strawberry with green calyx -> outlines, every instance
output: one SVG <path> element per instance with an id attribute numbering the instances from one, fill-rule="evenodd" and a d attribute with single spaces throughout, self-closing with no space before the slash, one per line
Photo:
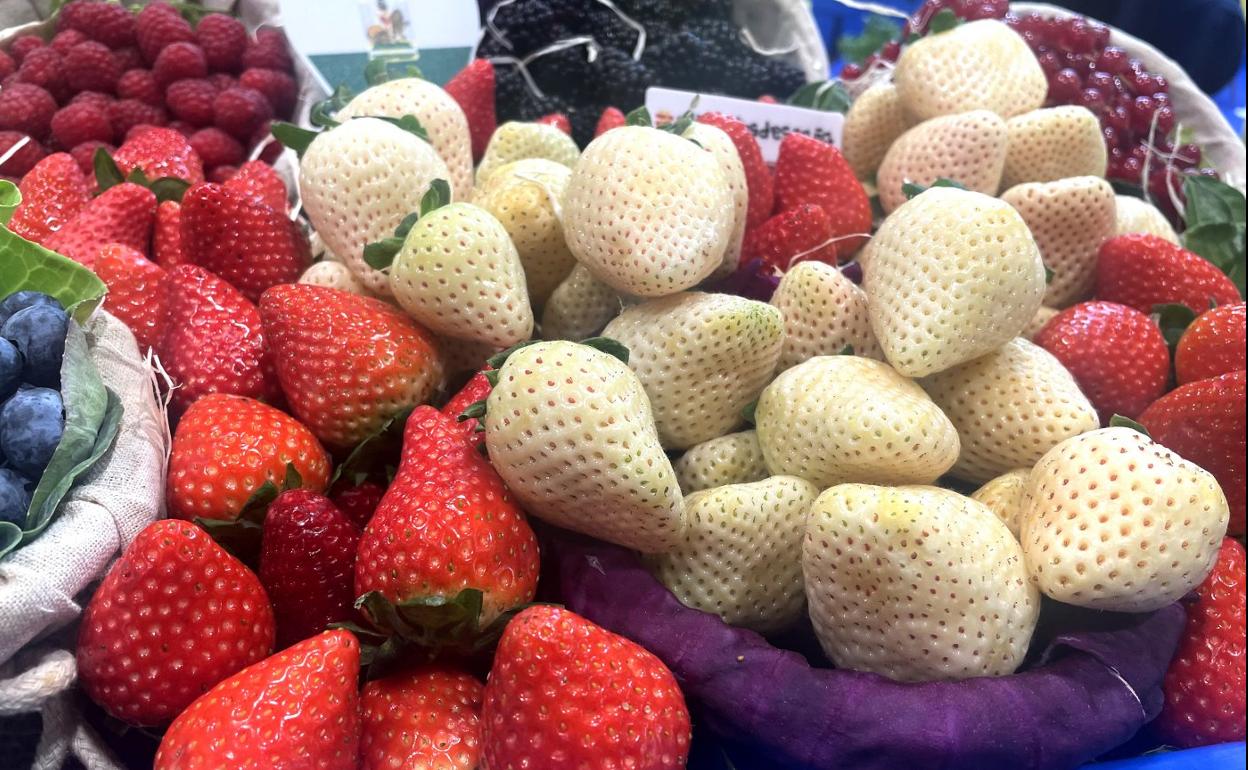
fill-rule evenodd
<path id="1" fill-rule="evenodd" d="M 988 110 L 974 111 L 935 118 L 918 124 L 904 132 L 888 149 L 881 161 L 876 179 L 880 202 L 885 213 L 891 213 L 909 198 L 907 184 L 930 185 L 939 178 L 956 179 L 962 187 L 989 195 L 996 195 L 999 190 L 1008 146 L 1007 125 L 1001 117 Z"/>
<path id="2" fill-rule="evenodd" d="M 446 403 L 442 410 L 442 414 L 457 420 L 464 435 L 474 446 L 480 446 L 484 440 L 483 431 L 477 429 L 479 423 L 476 418 L 468 418 L 459 422 L 460 416 L 470 407 L 479 402 L 484 402 L 488 397 L 492 388 L 491 383 L 485 372 L 477 372 L 461 390 Z"/>
<path id="3" fill-rule="evenodd" d="M 1170 242 L 1159 236 L 1137 234 L 1117 236 L 1105 242 L 1100 249 L 1097 264 L 1095 297 L 1099 299 L 1130 306 L 1144 313 L 1152 313 L 1157 306 L 1168 304 L 1183 304 L 1197 314 L 1215 305 L 1234 304 L 1243 300 L 1239 290 L 1229 277 L 1216 266 L 1198 254 Z"/>
<path id="4" fill-rule="evenodd" d="M 105 244 L 118 243 L 145 254 L 148 252 L 157 199 L 152 191 L 140 185 L 127 182 L 108 189 L 90 201 L 70 220 L 61 228 L 47 237 L 42 246 L 68 257 L 90 268 L 94 266 L 100 250 Z"/>
<path id="5" fill-rule="evenodd" d="M 163 176 L 152 178 L 141 164 L 135 163 L 124 171 L 103 146 L 95 150 L 92 162 L 97 190 L 101 193 L 124 183 L 131 183 L 151 190 L 158 204 L 170 201 L 179 202 L 191 184 L 185 179 L 173 176 Z M 165 166 L 158 161 L 148 161 L 148 167 Z M 181 168 L 180 164 L 174 163 L 175 168 Z"/>
<path id="6" fill-rule="evenodd" d="M 283 477 L 278 481 L 267 478 L 246 500 L 236 517 L 228 519 L 201 517 L 195 517 L 194 522 L 207 532 L 214 540 L 231 554 L 250 567 L 259 569 L 264 527 L 269 508 L 280 495 L 288 491 L 299 490 L 303 485 L 303 480 L 293 463 L 287 463 Z"/>
<path id="7" fill-rule="evenodd" d="M 1245 369 L 1245 331 L 1248 312 L 1244 302 L 1231 305 L 1224 305 L 1208 310 L 1195 319 L 1183 332 L 1175 351 L 1175 369 L 1177 381 L 1180 385 Z"/>
<path id="8" fill-rule="evenodd" d="M 122 174 L 126 176 L 139 169 L 148 179 L 175 178 L 191 185 L 204 181 L 202 163 L 185 136 L 175 129 L 152 127 L 126 140 L 113 155 L 113 160 Z"/>
<path id="9" fill-rule="evenodd" d="M 1237 290 L 1240 298 L 1245 297 L 1247 268 L 1245 258 L 1245 198 L 1243 192 L 1217 179 L 1192 175 L 1184 178 L 1183 194 L 1186 201 L 1184 216 L 1186 226 L 1182 238 L 1183 247 L 1205 258 L 1228 277 Z M 1233 304 L 1233 301 L 1222 301 L 1218 304 Z"/>

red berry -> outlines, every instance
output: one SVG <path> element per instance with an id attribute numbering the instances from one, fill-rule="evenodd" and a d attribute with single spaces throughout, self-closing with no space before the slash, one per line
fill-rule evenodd
<path id="1" fill-rule="evenodd" d="M 1060 70 L 1050 79 L 1048 96 L 1050 100 L 1060 104 L 1069 104 L 1074 102 L 1082 89 L 1082 78 L 1073 68 L 1067 67 Z"/>
<path id="2" fill-rule="evenodd" d="M 207 80 L 214 88 L 218 92 L 231 88 L 238 85 L 238 79 L 231 75 L 226 73 L 213 73 L 208 76 Z"/>
<path id="3" fill-rule="evenodd" d="M 1129 57 L 1125 50 L 1116 46 L 1107 46 L 1097 56 L 1095 61 L 1097 69 L 1112 74 L 1120 74 L 1128 70 Z"/>
<path id="4" fill-rule="evenodd" d="M 191 78 L 202 78 L 208 73 L 204 54 L 200 47 L 190 42 L 178 42 L 165 47 L 158 55 L 151 69 L 158 83 L 163 87 L 179 80 Z"/>
<path id="5" fill-rule="evenodd" d="M 298 89 L 294 78 L 285 72 L 271 69 L 252 68 L 244 71 L 237 81 L 239 85 L 254 89 L 262 94 L 270 104 L 274 114 L 280 117 L 290 117 L 296 101 Z"/>
<path id="6" fill-rule="evenodd" d="M 1241 301 L 1238 290 L 1227 275 L 1201 256 L 1157 236 L 1141 234 L 1131 234 L 1112 237 L 1098 251 L 1096 297 L 1130 306 L 1144 313 L 1151 313 L 1157 305 L 1176 303 L 1186 305 L 1195 312 L 1202 313 L 1213 303 L 1219 305 L 1234 304 Z"/>
<path id="7" fill-rule="evenodd" d="M 123 73 L 133 69 L 137 69 L 146 68 L 146 63 L 143 59 L 141 54 L 137 48 L 133 46 L 126 46 L 126 47 L 115 49 L 113 53 L 120 66 Z"/>
<path id="8" fill-rule="evenodd" d="M 248 139 L 254 131 L 273 116 L 272 108 L 263 95 L 255 89 L 238 86 L 217 94 L 213 101 L 214 125 L 239 139 Z"/>
<path id="9" fill-rule="evenodd" d="M 9 48 L 9 53 L 16 64 L 20 66 L 24 59 L 30 52 L 45 47 L 45 42 L 41 37 L 31 34 L 25 34 L 14 39 Z"/>
<path id="10" fill-rule="evenodd" d="M 144 58 L 149 64 L 155 62 L 159 54 L 165 47 L 178 42 L 194 41 L 194 34 L 188 22 L 179 15 L 172 7 L 164 3 L 154 3 L 147 6 L 138 14 L 136 22 L 136 39 L 140 50 Z"/>
<path id="11" fill-rule="evenodd" d="M 901 45 L 900 41 L 894 40 L 885 44 L 881 50 L 881 56 L 887 61 L 892 62 L 896 62 L 900 55 L 901 49 Z"/>
<path id="12" fill-rule="evenodd" d="M 384 495 L 385 489 L 376 483 L 366 482 L 335 493 L 331 496 L 332 501 L 358 527 L 362 529 L 367 526 Z"/>
<path id="13" fill-rule="evenodd" d="M 293 63 L 288 52 L 286 40 L 284 34 L 279 30 L 271 28 L 262 28 L 256 31 L 256 40 L 249 44 L 242 57 L 242 68 L 266 68 L 289 72 L 293 71 Z"/>
<path id="14" fill-rule="evenodd" d="M 41 160 L 45 157 L 46 152 L 42 145 L 27 135 L 19 132 L 5 130 L 0 132 L 0 158 L 8 156 L 0 165 L 0 175 L 16 178 L 21 178 Z M 19 142 L 25 140 L 22 147 L 9 156 L 9 151 Z"/>
<path id="15" fill-rule="evenodd" d="M 248 43 L 247 33 L 242 23 L 233 17 L 219 13 L 212 13 L 201 19 L 195 30 L 196 39 L 203 50 L 209 70 L 215 72 L 237 72 Z"/>
<path id="16" fill-rule="evenodd" d="M 61 108 L 53 117 L 51 123 L 52 138 L 62 147 L 72 147 L 91 140 L 106 142 L 113 140 L 114 134 L 113 126 L 106 111 L 87 103 L 77 103 Z"/>
<path id="17" fill-rule="evenodd" d="M 197 129 L 184 121 L 178 120 L 168 122 L 167 127 L 176 130 L 180 133 L 189 138 Z"/>
<path id="18" fill-rule="evenodd" d="M 93 90 L 108 93 L 113 93 L 122 74 L 120 65 L 110 50 L 101 43 L 90 41 L 75 45 L 64 57 L 64 76 L 69 87 L 74 91 Z"/>
<path id="19" fill-rule="evenodd" d="M 67 99 L 70 91 L 65 80 L 63 57 L 50 47 L 44 47 L 31 52 L 24 58 L 18 72 L 21 81 L 44 88 L 60 101 Z"/>
<path id="20" fill-rule="evenodd" d="M 58 29 L 63 24 L 69 28 L 82 32 L 88 37 L 112 49 L 117 49 L 135 44 L 136 17 L 122 3 L 98 2 L 70 3 L 62 9 L 58 24 Z M 71 5 L 75 10 L 70 11 Z"/>
<path id="21" fill-rule="evenodd" d="M 840 78 L 847 81 L 854 80 L 862 76 L 864 70 L 860 65 L 851 62 L 844 65 L 841 70 L 840 74 Z"/>
<path id="22" fill-rule="evenodd" d="M 85 103 L 90 104 L 104 110 L 108 110 L 108 105 L 115 101 L 111 96 L 95 91 L 82 91 L 69 100 L 68 104 L 74 104 Z"/>
<path id="23" fill-rule="evenodd" d="M 210 125 L 213 121 L 214 114 L 213 101 L 218 93 L 209 81 L 204 79 L 187 79 L 171 83 L 165 91 L 165 103 L 170 112 L 176 117 L 192 126 L 199 127 Z"/>
<path id="24" fill-rule="evenodd" d="M 104 148 L 110 155 L 114 153 L 116 149 L 115 145 L 95 140 L 82 143 L 72 148 L 70 154 L 84 174 L 92 177 L 94 173 L 94 159 L 96 152 L 99 148 Z"/>
<path id="25" fill-rule="evenodd" d="M 0 78 L 4 78 L 14 73 L 17 68 L 17 63 L 4 50 L 0 49 Z"/>
<path id="26" fill-rule="evenodd" d="M 213 168 L 224 165 L 236 166 L 242 163 L 244 156 L 244 148 L 237 140 L 223 131 L 214 127 L 209 127 L 198 130 L 188 138 L 191 146 L 201 159 L 205 168 Z"/>
<path id="27" fill-rule="evenodd" d="M 37 139 L 43 139 L 48 135 L 51 120 L 57 109 L 56 101 L 44 88 L 24 83 L 16 83 L 0 88 L 0 130 L 13 130 L 28 134 Z"/>
<path id="28" fill-rule="evenodd" d="M 1080 93 L 1076 101 L 1077 104 L 1099 115 L 1107 107 L 1107 101 L 1103 92 L 1095 88 L 1084 88 Z"/>
<path id="29" fill-rule="evenodd" d="M 1037 60 L 1045 74 L 1047 78 L 1052 78 L 1063 68 L 1063 61 L 1057 53 L 1051 50 L 1047 50 L 1037 55 Z"/>
<path id="30" fill-rule="evenodd" d="M 162 96 L 162 90 L 151 71 L 143 69 L 132 69 L 122 74 L 116 85 L 116 93 L 119 99 L 135 99 L 156 106 L 164 106 L 164 100 Z"/>
<path id="31" fill-rule="evenodd" d="M 236 176 L 239 167 L 230 165 L 219 165 L 208 170 L 205 174 L 206 181 L 219 184 L 223 184 Z"/>
<path id="32" fill-rule="evenodd" d="M 148 125 L 156 127 L 165 125 L 167 119 L 164 109 L 133 99 L 123 99 L 112 103 L 109 107 L 109 116 L 114 130 L 117 136 L 126 136 L 133 127 L 140 125 Z"/>
<path id="33" fill-rule="evenodd" d="M 67 54 L 72 47 L 78 44 L 90 40 L 87 36 L 81 32 L 71 29 L 67 29 L 56 34 L 48 44 L 59 53 L 63 55 Z"/>

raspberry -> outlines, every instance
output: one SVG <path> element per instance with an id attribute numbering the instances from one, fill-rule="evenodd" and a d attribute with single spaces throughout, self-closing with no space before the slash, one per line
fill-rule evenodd
<path id="1" fill-rule="evenodd" d="M 165 91 L 165 103 L 170 112 L 178 119 L 196 127 L 211 125 L 214 117 L 214 100 L 218 93 L 209 81 L 202 79 L 187 79 L 171 83 Z"/>
<path id="2" fill-rule="evenodd" d="M 201 159 L 204 167 L 209 168 L 225 165 L 237 166 L 244 160 L 244 148 L 236 139 L 218 128 L 209 127 L 200 130 L 191 135 L 188 140 L 191 146 Z"/>
<path id="3" fill-rule="evenodd" d="M 167 121 L 166 113 L 162 108 L 134 99 L 124 99 L 114 102 L 110 107 L 108 113 L 114 131 L 117 136 L 124 136 L 135 126 L 139 125 L 164 126 Z"/>
<path id="4" fill-rule="evenodd" d="M 238 167 L 230 165 L 221 165 L 212 168 L 206 174 L 206 180 L 213 183 L 222 184 L 235 176 L 238 171 Z"/>
<path id="5" fill-rule="evenodd" d="M 21 81 L 43 88 L 60 101 L 68 97 L 68 90 L 64 75 L 63 58 L 52 47 L 43 47 L 30 52 L 23 60 L 18 71 Z"/>
<path id="6" fill-rule="evenodd" d="M 207 73 L 207 67 L 202 49 L 193 43 L 187 42 L 178 42 L 168 46 L 160 52 L 152 68 L 153 75 L 162 87 L 178 80 L 204 77 Z"/>
<path id="7" fill-rule="evenodd" d="M 195 133 L 197 129 L 188 123 L 180 120 L 174 120 L 169 122 L 167 127 L 176 130 L 184 136 L 188 138 Z"/>
<path id="8" fill-rule="evenodd" d="M 45 47 L 45 43 L 42 38 L 32 34 L 28 34 L 17 37 L 9 47 L 9 53 L 16 64 L 20 66 L 26 56 L 33 51 Z"/>
<path id="9" fill-rule="evenodd" d="M 224 73 L 213 73 L 206 78 L 213 86 L 216 91 L 219 92 L 238 85 L 238 80 L 231 75 Z"/>
<path id="10" fill-rule="evenodd" d="M 256 40 L 249 44 L 242 57 L 242 65 L 244 69 L 255 68 L 265 68 L 288 72 L 293 71 L 293 63 L 288 52 L 285 37 L 279 30 L 268 28 L 262 28 L 256 32 Z"/>
<path id="11" fill-rule="evenodd" d="M 51 121 L 51 131 L 53 139 L 62 147 L 73 147 L 84 142 L 95 140 L 105 142 L 111 141 L 114 135 L 113 126 L 106 111 L 90 103 L 69 104 L 56 112 Z"/>
<path id="12" fill-rule="evenodd" d="M 11 58 L 7 52 L 0 50 L 0 78 L 3 78 L 15 72 L 17 68 L 16 62 Z"/>
<path id="13" fill-rule="evenodd" d="M 132 69 L 125 72 L 118 81 L 115 92 L 120 99 L 135 99 L 156 106 L 164 106 L 164 101 L 161 88 L 157 83 L 155 77 L 149 70 L 141 69 Z"/>
<path id="14" fill-rule="evenodd" d="M 162 50 L 173 43 L 194 41 L 194 34 L 189 24 L 168 3 L 154 3 L 145 7 L 139 14 L 136 21 L 136 38 L 140 51 L 147 62 L 154 63 Z"/>
<path id="15" fill-rule="evenodd" d="M 82 91 L 91 90 L 109 93 L 113 92 L 122 73 L 120 66 L 110 50 L 100 42 L 88 41 L 74 46 L 64 57 L 64 73 L 67 84 L 73 91 Z"/>
<path id="16" fill-rule="evenodd" d="M 239 139 L 246 139 L 266 121 L 272 118 L 272 108 L 262 94 L 254 89 L 238 86 L 217 94 L 213 102 L 214 115 L 213 124 Z"/>
<path id="17" fill-rule="evenodd" d="M 57 109 L 56 101 L 45 89 L 26 83 L 13 83 L 0 89 L 0 130 L 9 129 L 28 134 L 37 139 L 42 139 L 48 135 L 51 119 Z"/>
<path id="18" fill-rule="evenodd" d="M 79 144 L 70 150 L 70 154 L 78 164 L 83 173 L 94 180 L 94 157 L 97 150 L 102 147 L 111 155 L 115 152 L 116 147 L 107 143 L 93 140 Z"/>
<path id="19" fill-rule="evenodd" d="M 213 13 L 206 16 L 201 20 L 195 30 L 196 39 L 203 50 L 210 72 L 232 72 L 237 70 L 248 44 L 248 37 L 244 26 L 236 19 L 225 14 Z"/>
<path id="20" fill-rule="evenodd" d="M 138 49 L 132 46 L 119 48 L 114 50 L 114 56 L 118 63 L 123 73 L 130 70 L 135 69 L 145 68 L 146 64 L 141 54 Z"/>
<path id="21" fill-rule="evenodd" d="M 263 149 L 257 159 L 267 164 L 271 165 L 276 162 L 284 150 L 284 146 L 273 138 L 271 134 L 271 122 L 267 121 L 255 130 L 247 145 L 254 148 L 263 145 Z"/>
<path id="22" fill-rule="evenodd" d="M 114 50 L 134 45 L 136 36 L 136 18 L 123 4 L 107 2 L 90 4 L 91 8 L 89 12 L 83 15 L 83 21 L 86 26 L 79 28 L 93 39 Z"/>
<path id="23" fill-rule="evenodd" d="M 85 13 L 89 13 L 89 0 L 72 0 L 71 2 L 65 3 L 58 14 L 55 28 L 58 32 L 81 29 L 81 23 L 80 16 Z"/>
<path id="24" fill-rule="evenodd" d="M 8 155 L 7 159 L 0 163 L 0 176 L 19 178 L 23 176 L 46 155 L 46 151 L 40 143 L 22 133 L 14 131 L 0 131 L 0 159 Z M 10 149 L 20 141 L 27 140 L 20 149 L 9 156 Z"/>
<path id="25" fill-rule="evenodd" d="M 50 41 L 49 46 L 64 56 L 71 48 L 80 43 L 90 40 L 86 35 L 79 31 L 74 29 L 68 29 L 58 32 Z"/>
<path id="26" fill-rule="evenodd" d="M 106 94 L 95 91 L 82 91 L 69 100 L 68 104 L 74 104 L 85 103 L 93 105 L 102 110 L 107 110 L 109 104 L 115 100 L 112 97 Z"/>
<path id="27" fill-rule="evenodd" d="M 253 68 L 244 71 L 239 79 L 239 85 L 255 89 L 265 96 L 272 107 L 275 114 L 282 117 L 289 116 L 294 107 L 297 95 L 297 85 L 294 79 L 285 72 L 269 69 Z"/>

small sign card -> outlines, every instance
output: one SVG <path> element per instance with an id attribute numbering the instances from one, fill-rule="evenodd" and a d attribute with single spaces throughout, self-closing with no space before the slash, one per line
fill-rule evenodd
<path id="1" fill-rule="evenodd" d="M 646 94 L 646 106 L 657 123 L 670 121 L 689 110 L 696 97 L 697 103 L 692 108 L 695 115 L 710 112 L 720 112 L 737 118 L 746 124 L 758 139 L 764 160 L 773 164 L 778 156 L 780 143 L 784 136 L 792 132 L 802 133 L 840 147 L 844 115 L 838 112 L 824 111 L 781 104 L 771 104 L 744 99 L 657 87 L 650 87 Z"/>

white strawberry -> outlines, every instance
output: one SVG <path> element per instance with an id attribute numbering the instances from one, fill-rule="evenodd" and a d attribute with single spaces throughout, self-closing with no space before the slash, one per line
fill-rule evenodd
<path id="1" fill-rule="evenodd" d="M 1117 195 L 1115 199 L 1116 205 L 1116 224 L 1115 235 L 1134 234 L 1140 233 L 1156 235 L 1177 244 L 1179 239 L 1172 225 L 1163 213 L 1155 206 L 1149 202 L 1133 196 Z"/>
<path id="2" fill-rule="evenodd" d="M 466 116 L 455 100 L 436 84 L 418 77 L 409 77 L 387 81 L 369 88 L 352 99 L 336 116 L 340 121 L 353 117 L 375 116 L 397 118 L 412 115 L 418 120 L 429 137 L 428 141 L 446 164 L 455 200 L 468 200 L 473 186 L 471 139 Z"/>
<path id="3" fill-rule="evenodd" d="M 1011 674 L 1022 663 L 1038 619 L 1041 598 L 1027 580 L 1022 551 L 1005 525 L 984 505 L 949 490 L 918 486 L 888 487 L 848 484 L 825 490 L 811 507 L 803 551 L 803 566 L 810 616 L 822 647 L 836 667 L 875 673 L 900 681 L 954 680 Z"/>
<path id="4" fill-rule="evenodd" d="M 593 276 L 585 266 L 577 263 L 568 276 L 552 293 L 545 306 L 541 319 L 541 331 L 544 339 L 579 341 L 593 336 L 602 330 L 608 322 L 620 312 L 623 306 L 620 295 L 613 289 Z"/>
<path id="5" fill-rule="evenodd" d="M 823 488 L 847 482 L 890 484 L 931 483 L 951 468 L 960 453 L 957 429 L 916 383 L 901 376 L 886 364 L 854 355 L 815 357 L 782 373 L 763 391 L 754 413 L 758 436 L 767 467 L 772 473 L 799 476 Z"/>
<path id="6" fill-rule="evenodd" d="M 807 513 L 820 490 L 802 479 L 786 476 L 775 476 L 762 481 L 717 487 L 692 494 L 685 501 L 686 528 L 683 542 L 670 552 L 646 558 L 647 565 L 659 580 L 686 606 L 718 615 L 727 623 L 765 633 L 783 630 L 801 618 L 805 603 L 801 556 Z"/>
<path id="7" fill-rule="evenodd" d="M 299 283 L 323 286 L 366 296 L 373 296 L 345 264 L 327 258 L 310 266 L 299 278 Z"/>
<path id="8" fill-rule="evenodd" d="M 904 110 L 898 91 L 892 82 L 874 84 L 855 99 L 845 117 L 842 132 L 842 152 L 858 179 L 873 179 L 889 147 L 912 125 Z"/>
<path id="9" fill-rule="evenodd" d="M 1000 197 L 1015 208 L 1025 221 L 1040 250 L 1045 265 L 1052 273 L 1044 297 L 1044 304 L 1056 308 L 1065 308 L 1088 297 L 1093 289 L 1098 251 L 1103 242 L 1114 235 L 1116 212 L 1113 188 L 1102 177 L 1080 176 L 1049 182 L 1024 183 L 1011 188 Z"/>
<path id="10" fill-rule="evenodd" d="M 1008 122 L 1008 147 L 1002 185 L 1007 188 L 1024 182 L 1044 182 L 1078 176 L 1105 176 L 1108 156 L 1098 119 L 1090 110 L 1079 106 L 1063 106 L 1032 111 L 1012 118 Z"/>
<path id="11" fill-rule="evenodd" d="M 1016 538 L 1019 536 L 1022 516 L 1027 504 L 1027 485 L 1031 470 L 1028 468 L 1012 470 L 988 481 L 971 495 L 972 499 L 981 503 L 994 512 Z"/>
<path id="12" fill-rule="evenodd" d="M 1110 427 L 1071 438 L 1052 448 L 1033 469 L 1028 482 L 1028 503 L 1023 515 L 1020 538 L 1032 580 L 1043 593 L 1058 601 L 1087 608 L 1124 612 L 1149 612 L 1174 602 L 1196 587 L 1212 568 L 1229 521 L 1227 498 L 1212 475 L 1129 427 Z"/>
<path id="13" fill-rule="evenodd" d="M 865 293 L 838 269 L 822 262 L 800 262 L 785 273 L 771 300 L 784 316 L 785 340 L 778 366 L 779 370 L 787 369 L 815 356 L 841 354 L 848 346 L 855 355 L 881 359 L 882 354 L 870 326 Z"/>
<path id="14" fill-rule="evenodd" d="M 488 359 L 503 349 L 491 343 L 445 337 L 440 337 L 439 348 L 443 365 L 448 376 L 463 375 L 467 373 L 475 373 L 484 370 Z"/>
<path id="15" fill-rule="evenodd" d="M 533 158 L 522 160 L 503 166 L 474 191 L 473 202 L 493 215 L 507 231 L 523 263 L 530 302 L 536 308 L 542 307 L 555 289 L 569 274 L 576 263 L 566 244 L 561 221 L 561 200 L 571 174 L 569 167 L 544 159 Z"/>
<path id="16" fill-rule="evenodd" d="M 757 398 L 763 387 L 771 380 L 783 343 L 783 318 L 780 311 L 768 304 L 731 295 L 693 292 L 653 300 L 625 309 L 603 329 L 603 336 L 619 341 L 630 350 L 629 366 L 637 373 L 649 398 L 660 438 L 665 449 L 683 449 L 727 433 L 742 422 L 742 410 Z"/>
<path id="17" fill-rule="evenodd" d="M 484 209 L 467 203 L 452 203 L 422 215 L 410 229 L 391 267 L 390 284 L 396 300 L 413 318 L 440 335 L 506 347 L 531 338 L 534 321 L 527 293 L 524 271 L 519 256 L 503 225 Z"/>
<path id="18" fill-rule="evenodd" d="M 648 400 L 639 378 L 621 360 L 594 348 L 569 341 L 541 342 L 516 350 L 504 363 L 486 403 L 485 440 L 491 462 L 528 513 L 557 525 L 647 553 L 665 552 L 679 544 L 684 526 L 682 496 L 673 469 L 659 442 Z"/>
<path id="19" fill-rule="evenodd" d="M 971 112 L 940 117 L 921 123 L 907 131 L 891 145 L 880 164 L 876 180 L 881 204 L 886 212 L 891 212 L 908 200 L 903 186 L 912 182 L 926 187 L 940 178 L 951 179 L 968 189 L 995 196 L 999 189 L 1006 156 L 1007 134 L 1005 121 L 991 111 L 978 110 Z"/>
<path id="20" fill-rule="evenodd" d="M 1100 427 L 1098 414 L 1067 369 L 1048 351 L 1020 337 L 985 356 L 929 376 L 921 381 L 922 387 L 957 428 L 962 449 L 951 474 L 980 484 L 1012 468 L 1031 467 L 1051 448 L 1065 439 Z"/>
<path id="21" fill-rule="evenodd" d="M 694 121 L 682 135 L 696 142 L 713 155 L 730 190 L 734 206 L 734 220 L 728 244 L 722 262 L 709 277 L 716 278 L 724 277 L 736 270 L 739 263 L 746 226 L 749 194 L 745 170 L 735 145 L 730 137 L 718 127 Z"/>
<path id="22" fill-rule="evenodd" d="M 921 193 L 886 218 L 864 251 L 865 285 L 872 328 L 887 360 L 904 376 L 921 377 L 985 355 L 1018 336 L 1039 309 L 1045 288 L 1045 272 L 1038 247 L 1019 214 L 1008 204 L 982 194 L 938 186 Z"/>
<path id="23" fill-rule="evenodd" d="M 382 296 L 390 296 L 389 276 L 367 265 L 363 258 L 364 246 L 390 237 L 407 215 L 419 209 L 422 198 L 434 179 L 448 179 L 448 167 L 430 145 L 411 133 L 383 120 L 362 118 L 350 120 L 315 137 L 300 162 L 300 190 L 304 207 L 313 226 L 329 250 L 343 260 L 368 290 Z"/>
<path id="24" fill-rule="evenodd" d="M 1051 307 L 1043 306 L 1038 309 L 1033 317 L 1024 328 L 1019 337 L 1029 340 L 1034 340 L 1035 337 L 1053 317 L 1057 315 L 1060 311 Z"/>
<path id="25" fill-rule="evenodd" d="M 556 127 L 544 124 L 512 121 L 500 125 L 492 135 L 484 155 L 477 169 L 476 179 L 478 184 L 484 184 L 497 169 L 519 160 L 536 158 L 548 160 L 572 168 L 581 152 L 572 138 Z"/>
<path id="26" fill-rule="evenodd" d="M 686 494 L 715 487 L 761 481 L 769 476 L 764 460 L 756 431 L 750 430 L 717 437 L 691 447 L 672 464 L 682 491 Z"/>
<path id="27" fill-rule="evenodd" d="M 605 133 L 592 142 L 577 161 L 564 201 L 564 228 L 570 250 L 595 276 L 618 291 L 645 297 L 667 296 L 696 285 L 720 267 L 732 236 L 735 214 L 733 195 L 712 153 L 681 137 L 650 127 L 626 126 Z"/>
<path id="28" fill-rule="evenodd" d="M 1044 103 L 1048 87 L 1044 72 L 1023 38 L 1000 21 L 988 19 L 964 24 L 944 33 L 929 35 L 907 46 L 895 65 L 894 80 L 907 112 L 919 120 L 982 109 L 990 110 L 1006 118 L 1039 108 Z"/>

